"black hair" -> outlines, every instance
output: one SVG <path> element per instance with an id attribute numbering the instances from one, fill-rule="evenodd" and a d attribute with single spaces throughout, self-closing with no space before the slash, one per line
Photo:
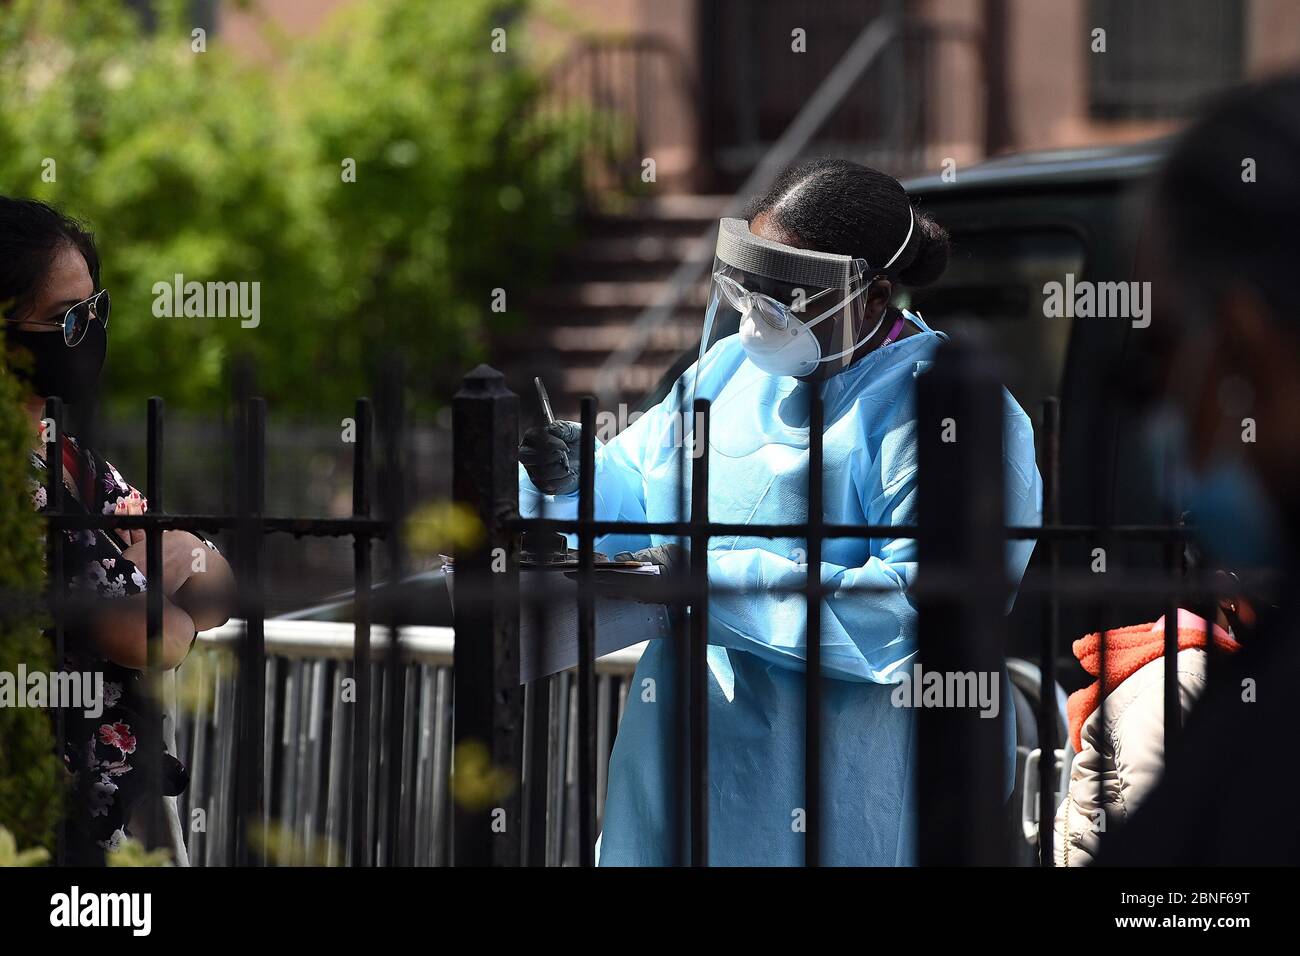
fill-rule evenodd
<path id="1" fill-rule="evenodd" d="M 949 233 L 919 210 L 911 209 L 914 220 L 911 237 L 888 271 L 883 268 L 908 234 L 910 199 L 898 180 L 880 171 L 843 159 L 822 158 L 792 166 L 784 172 L 767 193 L 751 202 L 745 217 L 750 223 L 764 212 L 775 225 L 803 248 L 864 259 L 874 271 L 882 272 L 908 286 L 922 286 L 936 281 L 948 266 Z"/>
<path id="2" fill-rule="evenodd" d="M 1293 322 L 1300 313 L 1300 288 L 1296 284 L 1297 234 L 1291 215 L 1300 206 L 1300 76 L 1295 74 L 1236 89 L 1225 96 L 1179 138 L 1156 183 L 1156 207 L 1165 220 L 1162 235 L 1174 275 L 1202 292 L 1221 293 L 1223 283 L 1241 281 L 1253 287 L 1276 315 Z"/>
<path id="3" fill-rule="evenodd" d="M 0 315 L 10 318 L 23 317 L 41 290 L 56 256 L 61 249 L 69 245 L 81 252 L 85 260 L 95 289 L 100 289 L 100 262 L 93 234 L 82 224 L 43 202 L 27 199 L 16 199 L 0 196 Z"/>

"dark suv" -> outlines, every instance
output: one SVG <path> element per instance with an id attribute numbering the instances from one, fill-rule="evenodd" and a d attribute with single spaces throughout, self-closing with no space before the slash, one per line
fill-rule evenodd
<path id="1" fill-rule="evenodd" d="M 1146 185 L 1164 150 L 1161 142 L 1130 147 L 1048 152 L 1005 157 L 957 173 L 953 183 L 934 175 L 906 183 L 910 195 L 952 234 L 953 254 L 948 271 L 937 285 L 919 291 L 911 303 L 935 327 L 953 333 L 976 327 L 1003 357 L 1004 382 L 1041 431 L 1043 399 L 1058 396 L 1061 408 L 1060 463 L 1062 521 L 1068 524 L 1135 524 L 1161 521 L 1157 495 L 1160 476 L 1149 470 L 1136 417 L 1125 412 L 1126 381 L 1151 319 L 1047 317 L 1045 284 L 1072 280 L 1099 283 L 1134 281 L 1146 204 Z M 1106 546 L 1108 571 L 1157 566 L 1163 556 L 1159 545 Z M 1025 601 L 1013 616 L 1012 652 L 1037 658 L 1037 612 Z M 1063 607 L 1062 635 L 1067 640 L 1097 626 L 1096 609 Z M 1062 547 L 1062 566 L 1078 570 L 1088 569 L 1096 541 Z M 1142 618 L 1140 608 L 1099 610 L 1119 623 L 1155 619 L 1163 610 Z M 1066 645 L 1062 663 L 1074 664 Z M 1070 684 L 1071 669 L 1063 668 L 1061 677 Z"/>

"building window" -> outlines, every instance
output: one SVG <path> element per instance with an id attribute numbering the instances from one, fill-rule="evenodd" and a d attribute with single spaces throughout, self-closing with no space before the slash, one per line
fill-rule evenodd
<path id="1" fill-rule="evenodd" d="M 1244 53 L 1244 11 L 1248 5 L 1236 0 L 1088 0 L 1086 29 L 1088 53 L 1090 115 L 1097 120 L 1184 118 L 1206 98 L 1242 79 Z M 1105 30 L 1105 52 L 1092 52 L 1097 28 Z"/>
<path id="2" fill-rule="evenodd" d="M 191 0 L 190 7 L 194 27 L 203 28 L 210 38 L 215 32 L 217 24 L 217 12 L 218 0 Z M 136 12 L 145 28 L 151 31 L 156 28 L 156 12 L 154 8 L 154 0 L 126 0 L 126 6 Z"/>

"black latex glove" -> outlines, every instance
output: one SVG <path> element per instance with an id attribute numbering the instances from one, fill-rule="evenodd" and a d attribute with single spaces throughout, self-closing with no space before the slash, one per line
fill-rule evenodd
<path id="1" fill-rule="evenodd" d="M 639 550 L 635 552 L 622 552 L 614 556 L 616 561 L 638 561 L 656 564 L 662 569 L 662 573 L 671 574 L 686 570 L 687 555 L 684 549 L 679 545 L 671 543 Z"/>
<path id="2" fill-rule="evenodd" d="M 544 426 L 535 426 L 525 431 L 519 450 L 519 461 L 536 487 L 546 495 L 568 494 L 576 490 L 578 486 L 580 424 L 574 422 L 557 421 Z"/>

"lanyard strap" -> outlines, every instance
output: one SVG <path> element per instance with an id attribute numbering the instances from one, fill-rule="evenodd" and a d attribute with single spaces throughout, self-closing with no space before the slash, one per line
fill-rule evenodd
<path id="1" fill-rule="evenodd" d="M 897 339 L 903 330 L 906 324 L 904 316 L 900 315 L 879 347 L 882 348 L 890 344 Z"/>

